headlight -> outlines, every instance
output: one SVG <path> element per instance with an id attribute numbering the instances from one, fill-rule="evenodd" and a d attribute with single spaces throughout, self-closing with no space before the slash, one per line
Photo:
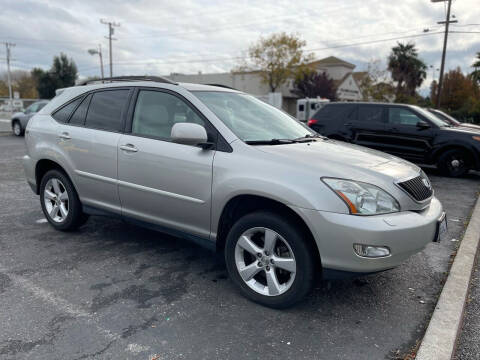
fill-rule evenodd
<path id="1" fill-rule="evenodd" d="M 322 181 L 338 195 L 345 203 L 349 209 L 351 214 L 360 215 L 369 215 L 390 213 L 400 211 L 400 207 L 396 199 L 386 192 L 377 186 L 366 183 L 349 180 L 330 178 L 322 178 Z"/>

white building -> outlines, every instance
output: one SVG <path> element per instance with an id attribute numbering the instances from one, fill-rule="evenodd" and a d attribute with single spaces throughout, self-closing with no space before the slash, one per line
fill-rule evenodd
<path id="1" fill-rule="evenodd" d="M 264 96 L 269 94 L 269 87 L 262 82 L 260 75 L 258 71 L 238 73 L 234 72 L 227 73 L 199 74 L 181 74 L 173 73 L 166 77 L 177 82 L 185 82 L 205 84 L 215 84 L 227 86 L 249 93 L 256 96 Z M 355 65 L 332 56 L 307 64 L 320 73 L 325 72 L 328 76 L 334 80 L 337 88 L 337 98 L 341 101 L 358 101 L 362 100 L 362 94 L 358 82 L 365 73 L 358 73 L 353 72 Z M 282 103 L 285 110 L 292 114 L 295 114 L 297 97 L 289 91 L 293 88 L 293 80 L 289 80 L 276 91 L 281 92 L 283 99 Z"/>

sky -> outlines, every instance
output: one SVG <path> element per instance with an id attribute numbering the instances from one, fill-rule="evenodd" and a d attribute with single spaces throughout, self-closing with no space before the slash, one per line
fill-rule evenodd
<path id="1" fill-rule="evenodd" d="M 294 33 L 306 41 L 305 51 L 318 59 L 334 55 L 357 65 L 355 71 L 365 70 L 369 61 L 378 60 L 385 66 L 388 54 L 397 41 L 415 42 L 421 59 L 428 65 L 428 76 L 422 88 L 425 93 L 433 77 L 438 78 L 443 40 L 443 26 L 436 23 L 445 19 L 445 3 L 433 3 L 429 0 L 307 0 L 299 1 L 267 0 L 94 0 L 0 0 L 0 42 L 14 42 L 12 69 L 30 70 L 34 67 L 50 68 L 54 56 L 62 52 L 73 59 L 77 65 L 80 77 L 100 75 L 99 57 L 88 54 L 88 50 L 102 45 L 105 74 L 108 74 L 108 52 L 107 27 L 99 19 L 120 23 L 115 29 L 113 45 L 113 75 L 166 75 L 172 73 L 227 72 L 241 63 L 247 54 L 248 47 L 263 36 L 278 32 Z M 448 40 L 446 71 L 460 66 L 464 72 L 471 72 L 476 52 L 480 52 L 480 0 L 453 0 L 452 13 L 459 22 L 451 27 L 452 32 Z M 4 46 L 0 50 L 0 73 L 6 70 Z"/>

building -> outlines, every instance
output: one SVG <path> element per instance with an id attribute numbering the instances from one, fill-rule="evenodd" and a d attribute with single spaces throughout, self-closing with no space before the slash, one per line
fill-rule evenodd
<path id="1" fill-rule="evenodd" d="M 196 74 L 183 74 L 173 73 L 166 77 L 177 82 L 185 82 L 205 84 L 216 84 L 231 87 L 250 94 L 263 98 L 269 94 L 269 89 L 267 85 L 262 82 L 258 71 L 240 72 L 220 73 L 204 74 L 200 73 Z M 308 65 L 320 73 L 325 72 L 328 76 L 334 80 L 337 88 L 337 98 L 341 101 L 359 101 L 363 99 L 359 84 L 361 77 L 367 74 L 363 72 L 354 72 L 355 65 L 332 56 L 309 63 Z M 293 88 L 293 80 L 289 80 L 276 91 L 282 93 L 282 108 L 291 114 L 295 114 L 297 97 L 289 91 Z"/>

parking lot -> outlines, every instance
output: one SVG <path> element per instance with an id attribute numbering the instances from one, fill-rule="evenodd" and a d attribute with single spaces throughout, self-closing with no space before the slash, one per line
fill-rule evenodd
<path id="1" fill-rule="evenodd" d="M 0 294 L 2 305 L 0 315 L 0 359 L 126 359 L 250 359 L 254 358 L 309 359 L 403 359 L 422 337 L 445 278 L 451 256 L 461 237 L 479 189 L 480 177 L 478 173 L 460 179 L 442 178 L 433 170 L 426 170 L 448 214 L 449 237 L 439 244 L 433 243 L 402 266 L 393 270 L 359 279 L 319 283 L 308 299 L 292 309 L 280 311 L 265 308 L 250 302 L 241 296 L 227 276 L 221 257 L 183 240 L 106 218 L 93 217 L 78 232 L 64 233 L 53 230 L 44 219 L 37 196 L 32 193 L 24 178 L 21 159 L 25 151 L 24 140 L 3 132 L 0 136 Z"/>

